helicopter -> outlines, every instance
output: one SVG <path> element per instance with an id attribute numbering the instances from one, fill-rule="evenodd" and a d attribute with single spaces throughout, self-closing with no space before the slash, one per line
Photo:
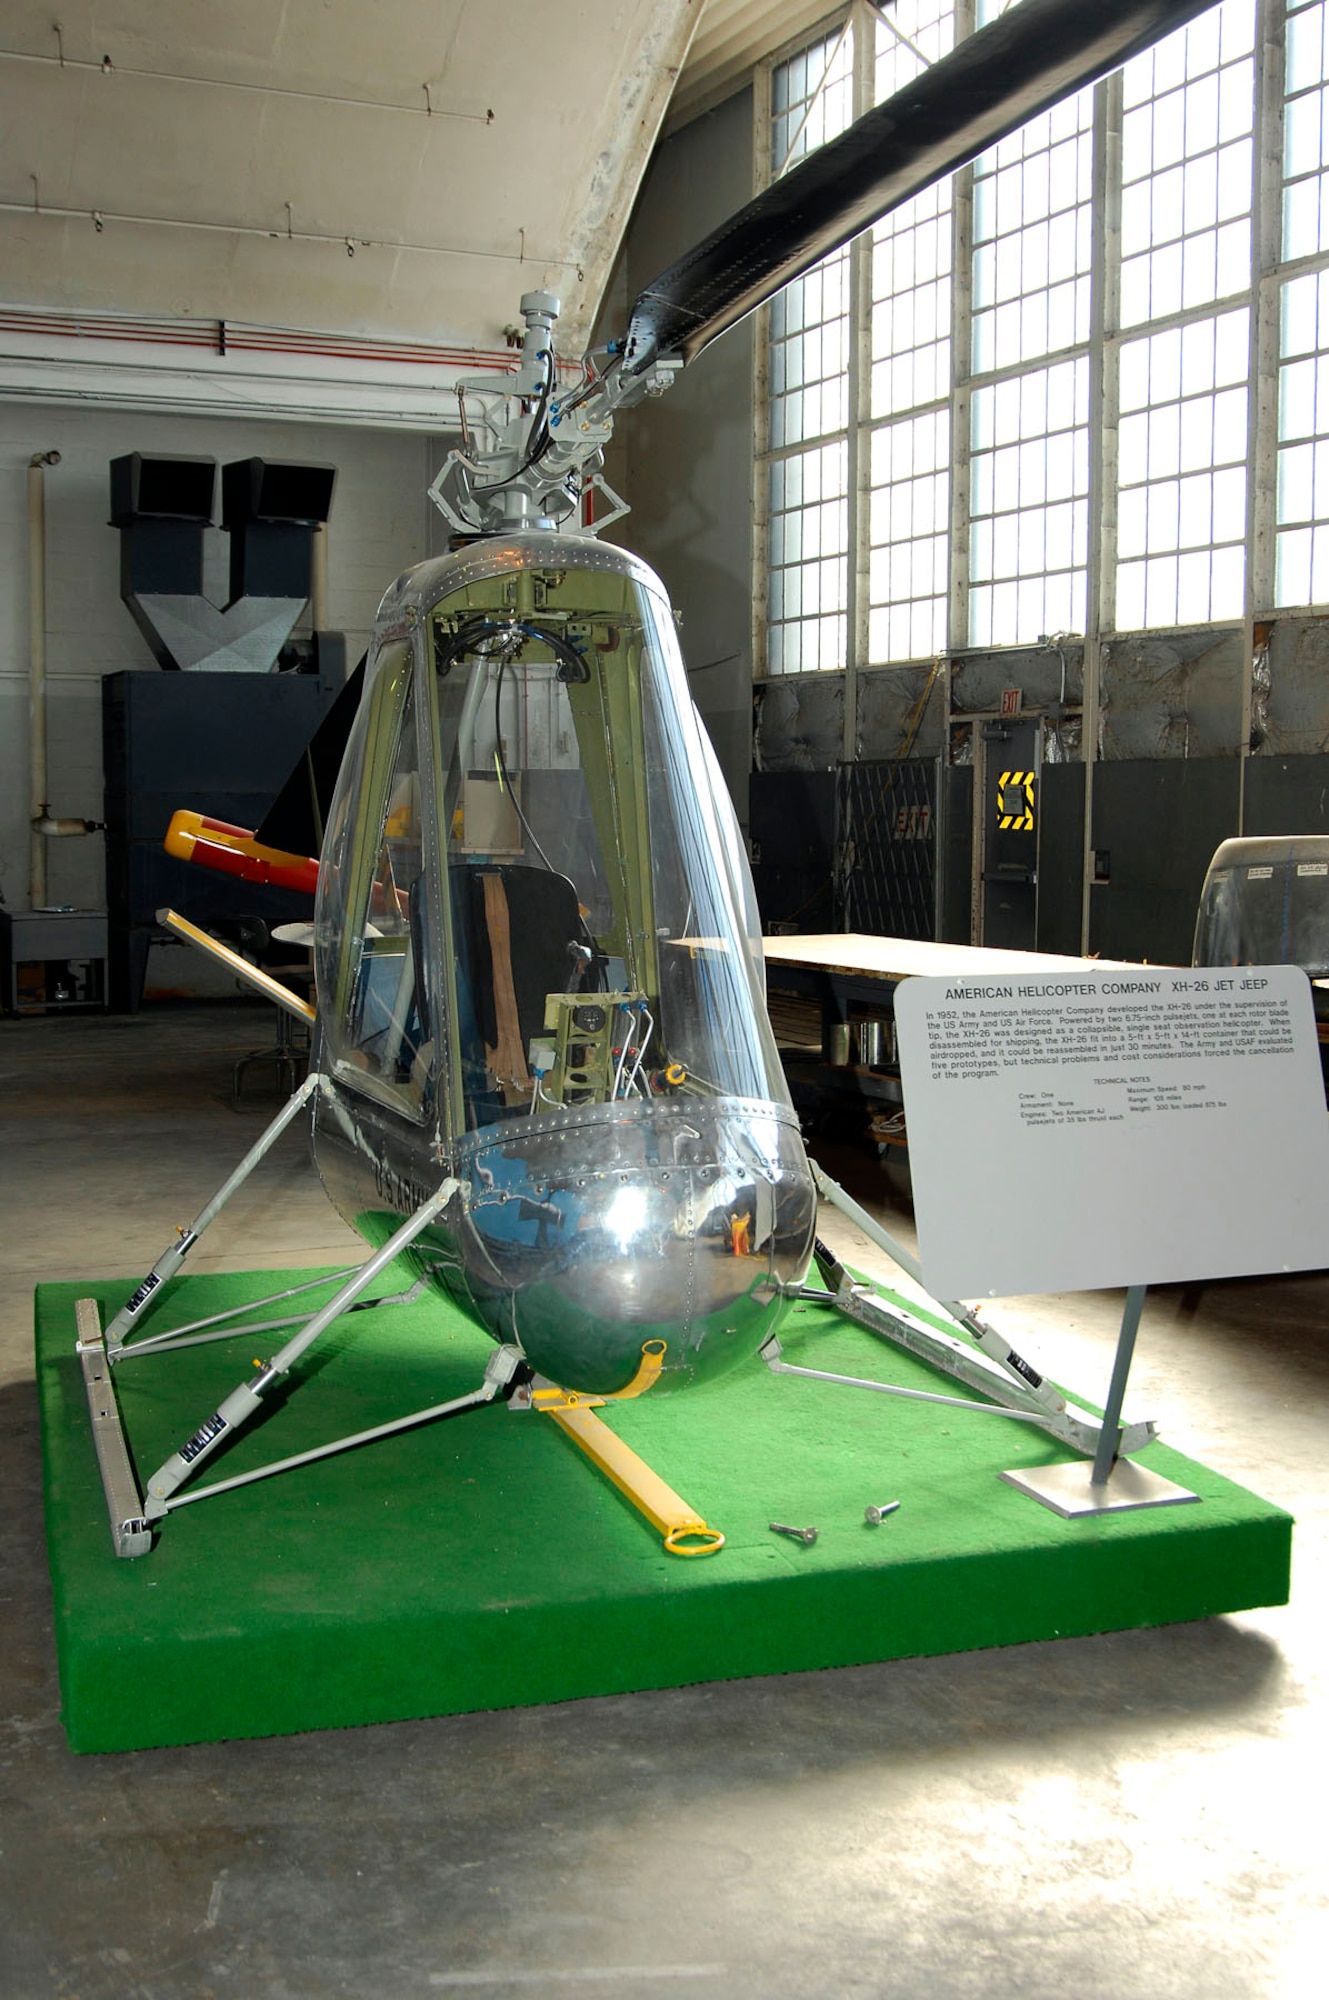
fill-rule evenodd
<path id="1" fill-rule="evenodd" d="M 821 1273 L 852 1289 L 816 1239 L 817 1194 L 840 1194 L 808 1160 L 765 1008 L 761 926 L 739 826 L 687 683 L 667 592 L 643 561 L 597 535 L 625 511 L 601 470 L 615 415 L 657 395 L 720 333 L 891 209 L 1058 101 L 1205 10 L 1210 0 L 1024 0 L 777 181 L 643 290 L 621 338 L 560 380 L 553 294 L 525 295 L 521 352 L 508 376 L 457 384 L 460 437 L 429 491 L 453 530 L 451 551 L 400 575 L 380 603 L 362 687 L 347 690 L 324 729 L 347 736 L 317 856 L 187 813 L 172 822 L 171 851 L 252 879 L 315 886 L 313 1010 L 171 912 L 162 919 L 316 1024 L 309 1076 L 194 1223 L 170 1246 L 105 1330 L 81 1315 L 80 1341 L 117 1553 L 141 1555 L 202 1464 L 258 1413 L 303 1352 L 398 1259 L 483 1326 L 498 1345 L 480 1389 L 373 1435 L 503 1398 L 539 1401 L 595 1456 L 585 1421 L 592 1404 L 714 1382 L 760 1353 L 777 1366 L 777 1330 L 817 1251 Z M 220 1331 L 141 1332 L 206 1225 L 289 1124 L 307 1110 L 317 1171 L 334 1205 L 372 1251 L 258 1373 L 242 1381 L 140 1489 L 119 1430 L 111 1371 L 125 1358 Z M 943 1302 L 960 1334 L 983 1349 L 1002 1377 L 993 1393 L 1092 1453 L 1097 1431 L 965 1306 Z M 683 1554 L 712 1553 L 724 1539 L 676 1499 L 642 1502 L 642 1483 L 607 1446 L 599 1460 Z M 957 1337 L 942 1364 L 969 1381 Z M 590 493 L 609 503 L 592 529 L 583 523 Z"/>

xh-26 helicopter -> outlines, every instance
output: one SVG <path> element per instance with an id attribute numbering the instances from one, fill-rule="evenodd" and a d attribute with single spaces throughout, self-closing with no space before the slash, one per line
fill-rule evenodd
<path id="1" fill-rule="evenodd" d="M 1025 0 L 752 201 L 640 295 L 623 338 L 563 387 L 554 350 L 558 300 L 539 291 L 523 298 L 524 344 L 511 375 L 458 385 L 462 437 L 430 490 L 454 531 L 452 552 L 404 573 L 384 595 L 318 858 L 279 851 L 258 834 L 177 815 L 173 849 L 255 879 L 317 884 L 313 931 L 317 1021 L 309 1077 L 218 1195 L 160 1260 L 105 1332 L 86 1317 L 79 1327 L 117 1550 L 138 1555 L 201 1465 L 256 1413 L 305 1350 L 397 1257 L 481 1322 L 499 1346 L 477 1393 L 386 1427 L 387 1431 L 501 1396 L 541 1397 L 585 1446 L 587 1403 L 712 1381 L 762 1351 L 775 1364 L 779 1318 L 800 1291 L 813 1249 L 818 1189 L 848 1203 L 808 1162 L 766 1014 L 760 925 L 739 827 L 687 686 L 667 593 L 643 562 L 578 525 L 590 487 L 618 518 L 600 469 L 614 414 L 667 386 L 710 340 L 840 243 L 1035 114 L 1203 10 L 1204 0 Z M 220 1330 L 150 1330 L 163 1287 L 236 1185 L 306 1106 L 317 1168 L 334 1204 L 374 1250 L 279 1352 L 230 1393 L 140 1490 L 119 1430 L 110 1371 L 126 1358 Z M 943 1364 L 1092 1454 L 1098 1432 L 974 1315 L 955 1304 Z M 707 1552 L 722 1540 L 685 1506 L 650 1501 L 612 1453 L 600 1459 L 682 1552 Z M 928 1333 L 897 1319 L 884 1330 L 918 1348 Z"/>

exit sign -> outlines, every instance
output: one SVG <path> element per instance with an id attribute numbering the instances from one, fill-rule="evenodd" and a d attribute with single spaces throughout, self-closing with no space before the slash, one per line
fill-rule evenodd
<path id="1" fill-rule="evenodd" d="M 1022 691 L 1018 688 L 1009 688 L 1001 690 L 999 715 L 1004 718 L 1018 716 L 1020 712 L 1022 703 Z"/>

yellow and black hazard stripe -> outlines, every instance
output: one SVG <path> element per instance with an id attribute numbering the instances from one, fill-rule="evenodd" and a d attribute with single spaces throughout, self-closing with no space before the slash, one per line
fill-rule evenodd
<path id="1" fill-rule="evenodd" d="M 1032 771 L 1005 771 L 999 775 L 997 794 L 997 818 L 999 831 L 1033 831 L 1035 823 L 1035 791 L 1036 773 Z"/>

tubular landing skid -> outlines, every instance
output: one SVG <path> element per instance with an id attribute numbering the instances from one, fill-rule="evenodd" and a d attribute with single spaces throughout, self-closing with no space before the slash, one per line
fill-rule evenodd
<path id="1" fill-rule="evenodd" d="M 76 1301 L 76 1340 L 115 1554 L 128 1559 L 150 1552 L 155 1531 L 168 1514 L 197 1500 L 212 1497 L 415 1427 L 507 1399 L 513 1409 L 546 1413 L 659 1530 L 670 1553 L 693 1556 L 715 1553 L 725 1541 L 593 1414 L 604 1398 L 578 1396 L 535 1377 L 517 1346 L 501 1344 L 490 1358 L 479 1387 L 467 1394 L 224 1479 L 181 1491 L 205 1460 L 258 1412 L 266 1396 L 284 1381 L 295 1362 L 336 1320 L 349 1312 L 415 1298 L 424 1284 L 390 1298 L 362 1296 L 373 1282 L 453 1200 L 466 1197 L 465 1183 L 450 1177 L 364 1263 L 205 1319 L 135 1338 L 141 1320 L 217 1214 L 322 1084 L 316 1072 L 308 1077 L 199 1215 L 172 1243 L 104 1331 L 95 1299 Z M 141 1487 L 119 1408 L 113 1373 L 122 1364 L 205 1343 L 290 1328 L 298 1329 L 275 1354 L 233 1390 Z M 248 1315 L 332 1283 L 335 1293 L 318 1311 L 255 1322 Z M 633 1398 L 649 1388 L 660 1371 L 664 1343 L 647 1341 L 637 1373 L 618 1398 Z"/>
<path id="2" fill-rule="evenodd" d="M 1062 1514 L 1086 1514 L 1195 1500 L 1196 1495 L 1130 1462 L 1129 1456 L 1158 1436 L 1152 1419 L 1123 1425 L 1119 1420 L 1143 1290 L 1129 1294 L 1113 1379 L 1102 1419 L 1062 1394 L 973 1310 L 957 1301 L 932 1301 L 947 1324 L 933 1323 L 928 1307 L 918 1312 L 880 1297 L 872 1286 L 854 1279 L 819 1239 L 813 1252 L 826 1289 L 798 1286 L 790 1296 L 837 1309 L 852 1321 L 980 1393 L 987 1400 L 978 1402 L 795 1365 L 784 1360 L 778 1337 L 767 1339 L 760 1352 L 771 1371 L 1034 1424 L 1093 1462 L 1087 1482 L 1077 1466 L 1055 1466 L 1039 1474 L 1002 1474 L 1007 1481 Z M 847 1216 L 924 1291 L 921 1267 L 908 1251 L 814 1163 L 812 1171 L 821 1198 Z"/>

